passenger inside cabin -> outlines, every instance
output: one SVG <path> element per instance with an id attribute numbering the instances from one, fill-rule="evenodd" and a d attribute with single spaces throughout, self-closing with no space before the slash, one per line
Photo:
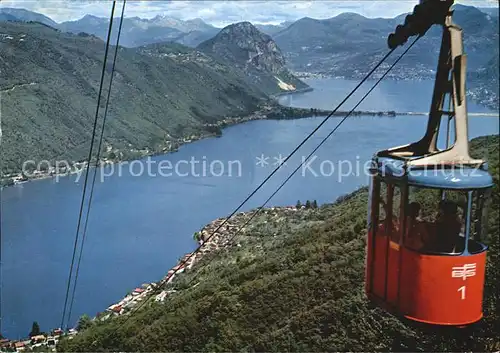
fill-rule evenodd
<path id="1" fill-rule="evenodd" d="M 394 234 L 397 234 L 399 229 L 399 225 L 397 221 L 393 216 L 390 220 L 390 221 L 386 218 L 390 216 L 388 205 L 384 200 L 380 200 L 381 210 L 383 210 L 379 221 L 380 222 L 378 228 L 378 234 L 382 235 L 386 235 L 389 233 L 391 234 L 391 238 L 394 237 Z M 387 226 L 391 227 L 392 225 L 392 229 L 388 230 Z"/>
<path id="2" fill-rule="evenodd" d="M 421 205 L 417 202 L 413 202 L 408 205 L 406 225 L 406 232 L 405 245 L 409 248 L 417 251 L 423 249 L 428 239 L 428 235 L 425 224 L 421 219 L 420 216 Z"/>
<path id="3" fill-rule="evenodd" d="M 448 253 L 461 252 L 463 248 L 463 238 L 460 237 L 461 223 L 458 214 L 458 206 L 455 202 L 448 200 L 442 200 L 439 204 L 439 210 L 435 225 L 435 233 L 434 238 L 429 247 L 432 251 Z"/>

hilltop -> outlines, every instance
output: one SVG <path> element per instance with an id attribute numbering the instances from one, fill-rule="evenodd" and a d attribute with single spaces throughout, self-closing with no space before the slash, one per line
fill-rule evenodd
<path id="1" fill-rule="evenodd" d="M 150 305 L 129 317 L 121 317 L 95 322 L 71 340 L 62 340 L 58 349 L 63 351 L 379 351 L 492 351 L 500 349 L 498 335 L 500 320 L 498 313 L 500 276 L 499 243 L 499 135 L 473 139 L 471 146 L 473 156 L 487 159 L 496 184 L 489 216 L 489 252 L 484 303 L 485 317 L 480 323 L 466 329 L 438 329 L 401 320 L 369 304 L 364 295 L 364 278 L 367 190 L 363 188 L 330 204 L 303 209 L 277 208 L 267 209 L 254 219 L 231 243 L 227 240 L 236 231 L 231 228 L 223 232 L 228 238 L 222 239 L 218 249 L 204 256 L 197 265 L 181 274 L 168 288 L 170 292 L 163 301 L 152 301 Z M 236 223 L 246 214 L 239 214 L 230 224 Z"/>
<path id="2" fill-rule="evenodd" d="M 268 35 L 262 32 L 249 22 L 241 22 L 224 27 L 215 37 L 204 42 L 198 45 L 197 49 L 222 61 L 230 65 L 234 65 L 246 73 L 249 82 L 262 88 L 266 93 L 271 94 L 294 91 L 299 91 L 308 88 L 307 85 L 292 75 L 286 67 L 286 61 L 280 49 L 272 38 Z"/>

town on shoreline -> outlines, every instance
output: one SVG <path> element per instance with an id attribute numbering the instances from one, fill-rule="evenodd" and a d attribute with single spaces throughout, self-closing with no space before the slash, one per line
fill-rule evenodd
<path id="1" fill-rule="evenodd" d="M 222 129 L 235 125 L 257 120 L 291 120 L 315 117 L 320 117 L 329 115 L 332 111 L 312 108 L 304 108 L 288 107 L 274 104 L 276 105 L 267 105 L 252 114 L 241 117 L 228 117 L 211 124 L 205 124 L 203 132 L 180 138 L 166 141 L 164 146 L 156 150 L 144 149 L 146 150 L 131 150 L 131 152 L 136 152 L 136 156 L 129 158 L 124 158 L 120 151 L 113 151 L 109 145 L 107 148 L 108 156 L 111 151 L 114 158 L 106 157 L 99 160 L 98 166 L 121 163 L 150 156 L 162 155 L 177 152 L 181 146 L 206 138 L 222 136 Z M 23 171 L 4 175 L 0 182 L 2 188 L 21 184 L 35 180 L 66 176 L 81 173 L 89 167 L 89 162 L 85 160 L 80 161 L 67 162 L 62 165 L 58 163 L 54 162 L 55 165 L 44 165 L 45 168 L 40 170 L 36 169 L 30 170 L 29 175 Z M 427 113 L 397 112 L 392 111 L 353 111 L 352 116 L 366 116 L 393 117 L 401 115 L 427 115 Z M 341 111 L 337 111 L 331 116 L 345 116 L 349 112 Z M 91 160 L 91 165 L 95 166 L 95 160 Z M 301 92 L 293 92 L 298 95 Z"/>

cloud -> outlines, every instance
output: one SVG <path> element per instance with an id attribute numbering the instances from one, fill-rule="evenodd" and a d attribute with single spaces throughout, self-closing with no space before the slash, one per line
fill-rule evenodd
<path id="1" fill-rule="evenodd" d="M 343 12 L 355 12 L 367 17 L 387 17 L 391 18 L 403 13 L 412 11 L 418 0 L 386 0 L 382 1 L 368 0 L 351 0 L 341 1 L 337 0 L 321 1 L 290 0 L 286 1 L 180 1 L 176 0 L 164 1 L 131 1 L 127 2 L 125 17 L 133 17 L 152 18 L 158 15 L 164 15 L 184 19 L 201 18 L 207 22 L 220 27 L 239 21 L 250 21 L 255 23 L 276 24 L 286 21 L 292 21 L 304 17 L 310 17 L 320 19 L 333 17 Z M 1 7 L 18 7 L 41 13 L 58 22 L 78 19 L 87 14 L 102 17 L 109 17 L 111 9 L 111 0 L 93 1 L 63 0 L 4 0 L 0 2 Z M 498 7 L 498 0 L 458 0 L 457 3 L 482 7 Z M 117 1 L 117 6 L 121 9 L 121 1 Z"/>

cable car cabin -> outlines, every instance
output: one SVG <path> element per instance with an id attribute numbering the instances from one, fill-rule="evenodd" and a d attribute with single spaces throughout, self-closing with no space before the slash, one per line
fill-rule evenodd
<path id="1" fill-rule="evenodd" d="M 370 198 L 366 285 L 366 292 L 370 298 L 410 319 L 431 324 L 460 326 L 474 323 L 482 318 L 483 290 L 487 247 L 481 242 L 485 212 L 485 203 L 494 181 L 487 171 L 470 168 L 422 170 L 404 171 L 404 162 L 390 159 L 375 159 L 376 166 L 372 171 L 370 186 Z"/>
<path id="2" fill-rule="evenodd" d="M 374 156 L 371 170 L 366 271 L 366 292 L 369 298 L 386 308 L 409 319 L 429 324 L 459 326 L 471 324 L 481 319 L 487 248 L 481 241 L 484 237 L 487 203 L 493 182 L 483 160 L 471 158 L 468 147 L 468 129 L 466 99 L 466 56 L 463 52 L 462 29 L 452 22 L 451 0 L 445 1 L 429 0 L 423 2 L 418 14 L 408 17 L 404 27 L 399 26 L 399 33 L 389 37 L 389 48 L 405 42 L 406 36 L 419 34 L 419 29 L 427 28 L 433 23 L 442 25 L 443 32 L 434 89 L 426 132 L 420 140 L 409 144 L 380 151 Z M 446 147 L 440 151 L 437 145 L 442 119 L 447 123 Z M 450 129 L 452 121 L 454 129 L 452 138 Z M 446 101 L 449 109 L 443 109 Z M 433 16 L 424 16 L 426 11 Z M 411 28 L 412 21 L 418 23 Z"/>

